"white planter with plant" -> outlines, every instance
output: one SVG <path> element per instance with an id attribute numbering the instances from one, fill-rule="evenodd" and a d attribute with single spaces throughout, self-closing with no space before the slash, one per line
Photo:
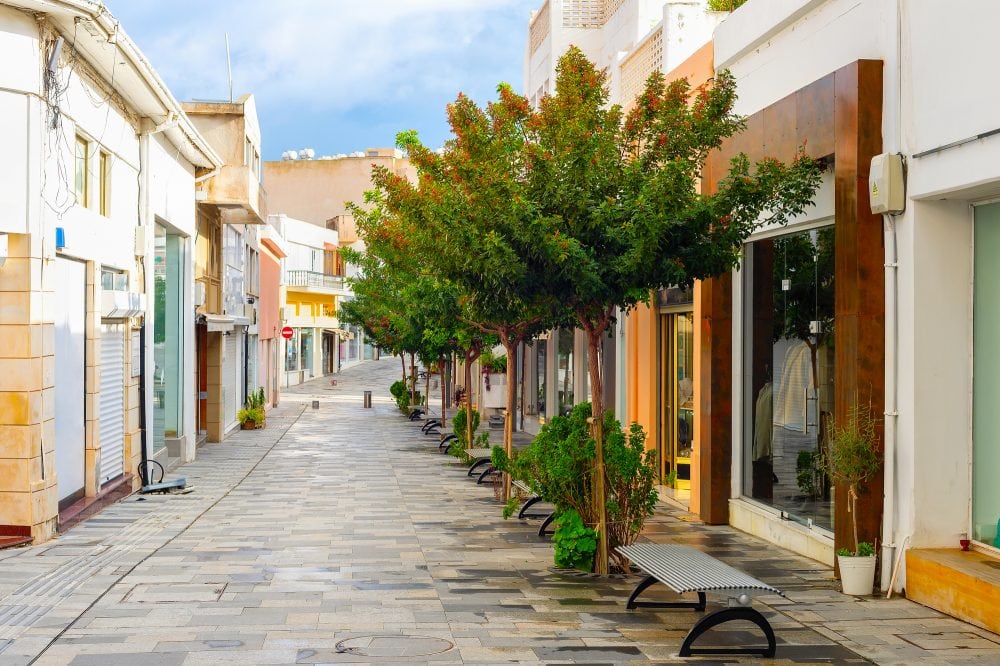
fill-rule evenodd
<path id="1" fill-rule="evenodd" d="M 864 484 L 878 472 L 881 464 L 881 455 L 878 449 L 877 422 L 873 417 L 870 405 L 862 406 L 855 404 L 850 407 L 846 423 L 831 425 L 824 468 L 834 484 L 847 487 L 848 501 L 847 511 L 851 519 L 854 549 L 840 548 L 837 553 L 843 592 L 850 595 L 863 596 L 872 594 L 876 564 L 875 548 L 871 543 L 859 542 L 857 520 L 859 494 Z"/>

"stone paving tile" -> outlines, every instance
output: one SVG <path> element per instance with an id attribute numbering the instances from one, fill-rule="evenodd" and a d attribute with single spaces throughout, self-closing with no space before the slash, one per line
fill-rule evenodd
<path id="1" fill-rule="evenodd" d="M 489 484 L 476 485 L 459 462 L 438 453 L 435 437 L 427 437 L 395 410 L 385 388 L 395 379 L 396 363 L 391 359 L 348 370 L 332 390 L 320 380 L 287 391 L 265 430 L 243 433 L 199 450 L 199 460 L 183 469 L 196 492 L 182 496 L 129 498 L 47 545 L 0 554 L 0 663 L 76 664 L 555 663 L 682 663 L 676 651 L 696 616 L 688 612 L 623 609 L 637 576 L 600 578 L 553 570 L 550 544 L 534 534 L 538 521 L 503 520 Z M 663 505 L 643 538 L 693 545 L 784 589 L 789 597 L 760 596 L 758 606 L 775 627 L 779 640 L 778 663 L 1000 663 L 1000 644 L 989 634 L 904 600 L 855 599 L 840 594 L 828 568 L 722 526 L 705 526 L 689 515 Z M 732 628 L 705 637 L 720 645 L 755 638 L 750 629 Z M 437 654 L 418 653 L 429 639 L 442 639 L 453 647 Z M 2 623 L 18 604 L 25 607 L 23 626 Z M 375 391 L 374 409 L 361 407 L 361 390 Z M 381 656 L 360 655 L 361 645 L 385 649 Z M 698 663 L 738 663 L 740 659 L 725 657 Z M 708 595 L 712 606 L 726 603 L 724 596 Z M 65 595 L 53 580 L 67 580 Z"/>

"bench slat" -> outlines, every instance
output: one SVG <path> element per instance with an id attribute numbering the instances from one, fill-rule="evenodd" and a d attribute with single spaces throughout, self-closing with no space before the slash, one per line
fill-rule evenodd
<path id="1" fill-rule="evenodd" d="M 492 449 L 488 448 L 473 448 L 465 450 L 465 453 L 469 456 L 473 458 L 490 458 L 492 454 Z"/>
<path id="2" fill-rule="evenodd" d="M 662 582 L 678 594 L 701 591 L 764 591 L 782 595 L 781 591 L 702 552 L 687 546 L 672 544 L 635 543 L 629 546 L 619 547 L 617 551 L 628 558 L 646 572 Z"/>

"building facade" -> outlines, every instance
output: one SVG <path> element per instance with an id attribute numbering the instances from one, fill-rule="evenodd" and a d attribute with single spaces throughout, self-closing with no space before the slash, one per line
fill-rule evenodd
<path id="1" fill-rule="evenodd" d="M 821 190 L 812 220 L 767 239 L 765 230 L 746 248 L 750 261 L 731 280 L 732 306 L 713 309 L 722 318 L 731 313 L 734 336 L 742 330 L 743 349 L 733 343 L 734 367 L 744 367 L 743 378 L 732 381 L 730 434 L 711 438 L 712 456 L 727 438 L 732 452 L 730 509 L 733 522 L 761 532 L 791 525 L 777 511 L 798 515 L 802 533 L 812 542 L 816 531 L 838 544 L 847 540 L 841 489 L 809 507 L 780 507 L 782 493 L 754 481 L 748 426 L 759 414 L 754 402 L 766 353 L 758 358 L 756 326 L 766 330 L 767 321 L 747 322 L 745 313 L 768 294 L 754 286 L 767 274 L 783 271 L 778 245 L 810 243 L 827 278 L 821 282 L 816 319 L 833 324 L 815 347 L 815 371 L 798 373 L 808 386 L 807 405 L 798 421 L 782 416 L 781 428 L 797 437 L 818 420 L 818 438 L 826 412 L 841 418 L 857 396 L 870 400 L 882 417 L 883 477 L 871 485 L 861 527 L 866 538 L 880 542 L 882 587 L 888 588 L 896 561 L 900 568 L 893 585 L 915 600 L 997 631 L 995 567 L 1000 558 L 1000 499 L 994 479 L 997 468 L 996 410 L 991 396 L 998 372 L 992 362 L 996 341 L 992 238 L 998 228 L 995 201 L 1000 189 L 993 88 L 982 85 L 981 70 L 999 50 L 988 29 L 1000 18 L 1000 7 L 984 1 L 966 3 L 960 11 L 940 3 L 803 1 L 782 4 L 751 0 L 715 31 L 715 67 L 731 69 L 740 83 L 740 111 L 750 116 L 750 129 L 741 149 L 780 153 L 807 137 L 810 153 L 833 156 L 831 193 Z M 866 187 L 871 154 L 902 154 L 906 167 L 905 211 L 884 219 L 871 214 Z M 777 358 L 783 359 L 782 373 L 795 362 L 793 349 L 773 350 L 772 377 L 777 378 Z M 969 554 L 958 549 L 963 537 L 972 541 Z M 948 95 L 942 96 L 941 81 L 948 80 Z M 772 416 L 777 431 L 780 410 Z"/>
<path id="2" fill-rule="evenodd" d="M 109 493 L 137 488 L 142 455 L 164 462 L 194 458 L 194 405 L 186 399 L 194 377 L 193 264 L 196 178 L 222 165 L 219 157 L 205 141 L 116 20 L 98 4 L 81 0 L 38 2 L 27 0 L 0 5 L 0 47 L 5 63 L 0 79 L 0 104 L 7 146 L 0 164 L 0 202 L 4 211 L 0 225 L 0 327 L 2 366 L 0 385 L 0 533 L 45 541 L 60 525 Z"/>
<path id="3" fill-rule="evenodd" d="M 531 16 L 525 62 L 525 93 L 534 105 L 545 95 L 553 92 L 557 60 L 571 44 L 580 48 L 598 66 L 607 68 L 611 101 L 630 109 L 651 73 L 660 71 L 670 78 L 688 76 L 695 87 L 709 80 L 714 73 L 710 43 L 713 28 L 729 13 L 709 11 L 704 0 L 675 1 L 611 0 L 604 2 L 575 2 L 571 0 L 548 0 Z M 697 449 L 695 445 L 697 376 L 696 369 L 698 328 L 695 324 L 696 294 L 674 289 L 651 295 L 649 305 L 641 305 L 627 315 L 620 316 L 604 347 L 605 402 L 626 422 L 639 422 L 647 434 L 647 445 L 658 450 L 658 476 L 666 492 L 697 510 L 699 481 Z M 585 338 L 581 332 L 554 331 L 526 348 L 524 395 L 525 429 L 533 433 L 546 418 L 569 411 L 574 403 L 589 400 Z"/>
<path id="4" fill-rule="evenodd" d="M 281 386 L 293 386 L 313 378 L 334 374 L 344 366 L 358 360 L 356 352 L 353 358 L 348 358 L 353 336 L 345 329 L 340 328 L 337 314 L 340 301 L 349 296 L 345 283 L 343 263 L 339 259 L 339 232 L 281 215 L 271 217 L 271 224 L 283 238 L 286 255 L 283 261 L 279 316 L 285 326 L 292 328 L 292 337 L 283 341 L 282 365 L 279 372 Z"/>
<path id="5" fill-rule="evenodd" d="M 262 288 L 273 297 L 274 284 L 262 283 L 259 230 L 267 218 L 267 198 L 262 184 L 261 135 L 253 95 L 246 95 L 234 102 L 191 102 L 184 105 L 185 111 L 195 125 L 224 160 L 222 167 L 198 181 L 197 300 L 197 385 L 191 394 L 197 405 L 199 436 L 213 442 L 220 442 L 226 434 L 238 426 L 237 413 L 244 405 L 249 394 L 261 386 L 262 346 L 259 324 Z M 272 341 L 276 332 L 270 330 L 265 332 Z M 275 278 L 273 271 L 266 274 L 269 281 Z M 273 328 L 273 316 L 267 323 Z"/>

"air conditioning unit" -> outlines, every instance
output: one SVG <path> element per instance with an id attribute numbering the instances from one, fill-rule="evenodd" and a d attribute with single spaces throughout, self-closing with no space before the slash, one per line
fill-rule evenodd
<path id="1" fill-rule="evenodd" d="M 102 318 L 115 319 L 122 319 L 139 316 L 145 313 L 143 294 L 123 291 L 104 290 L 102 294 L 102 309 L 101 314 Z"/>

